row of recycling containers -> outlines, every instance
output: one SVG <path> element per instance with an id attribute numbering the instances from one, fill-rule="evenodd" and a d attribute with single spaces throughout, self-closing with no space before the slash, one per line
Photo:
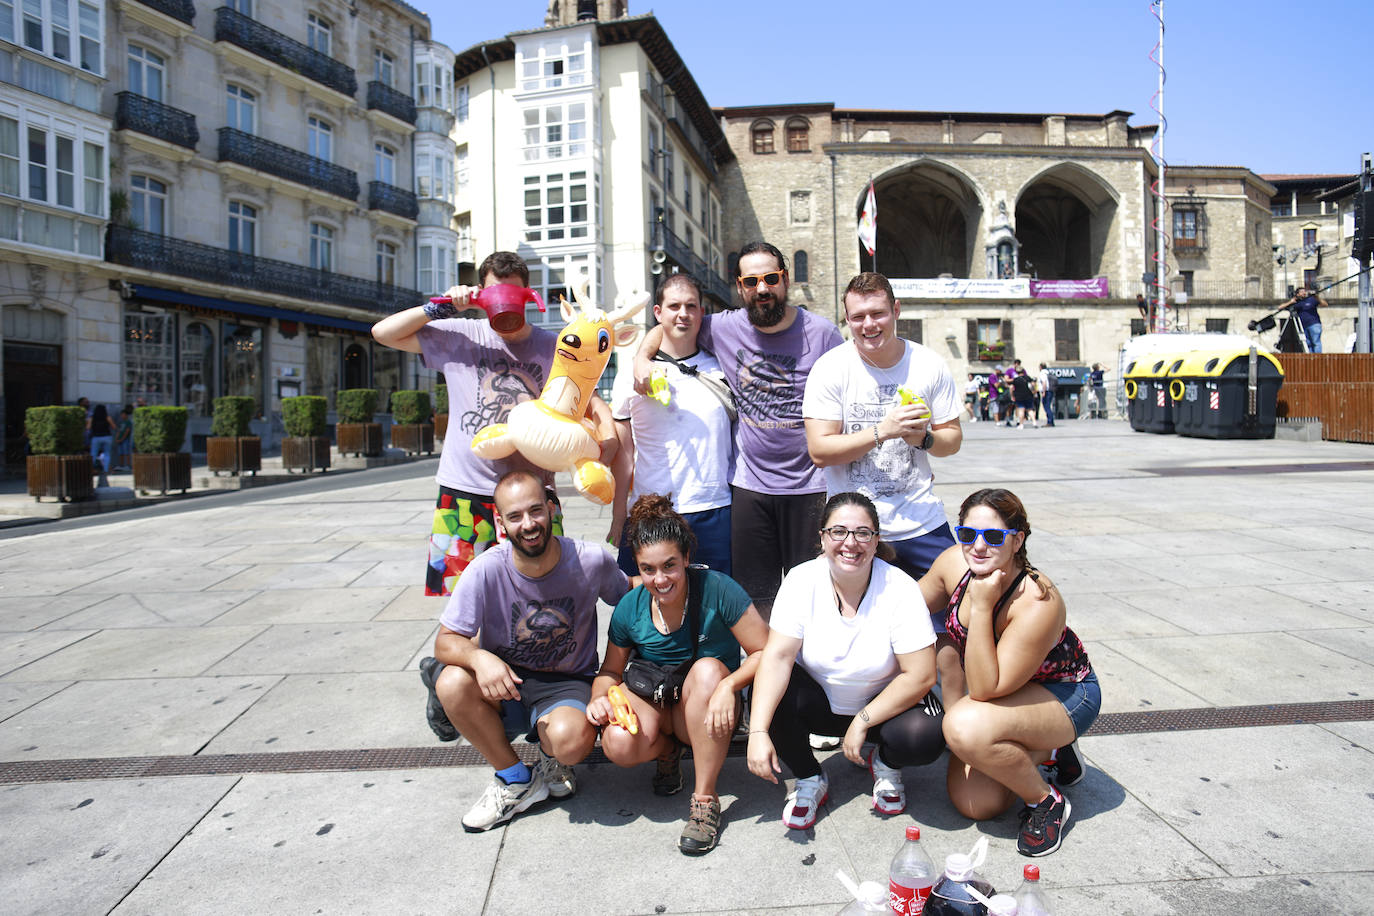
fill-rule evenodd
<path id="1" fill-rule="evenodd" d="M 1203 438 L 1273 438 L 1275 432 L 1277 397 L 1285 373 L 1273 354 L 1253 348 L 1220 350 L 1158 351 L 1143 354 L 1128 363 L 1123 373 L 1129 423 L 1136 432 L 1170 433 Z"/>

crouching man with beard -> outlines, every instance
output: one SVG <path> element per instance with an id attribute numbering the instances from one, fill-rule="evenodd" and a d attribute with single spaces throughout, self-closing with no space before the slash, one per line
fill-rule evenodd
<path id="1" fill-rule="evenodd" d="M 450 720 L 495 770 L 492 782 L 462 820 L 465 831 L 480 832 L 502 823 L 549 797 L 564 798 L 576 791 L 573 765 L 583 760 L 595 743 L 596 732 L 585 716 L 592 681 L 597 669 L 597 598 L 613 606 L 628 590 L 630 582 L 604 547 L 551 534 L 554 508 L 541 481 L 530 472 L 519 470 L 504 474 L 494 490 L 497 519 L 508 539 L 478 556 L 465 571 L 441 617 L 434 655 L 445 664 L 434 687 Z M 520 734 L 538 742 L 541 757 L 533 769 L 521 762 L 510 742 Z"/>

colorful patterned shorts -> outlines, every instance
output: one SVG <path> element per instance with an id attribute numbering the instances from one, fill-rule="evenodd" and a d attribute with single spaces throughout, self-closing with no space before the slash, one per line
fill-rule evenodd
<path id="1" fill-rule="evenodd" d="M 483 496 L 441 486 L 435 509 L 429 547 L 425 586 L 425 596 L 450 596 L 458 579 L 469 564 L 476 556 L 505 538 L 497 523 L 493 496 Z M 548 494 L 555 507 L 552 525 L 552 535 L 563 535 L 563 521 L 557 496 L 550 490 Z"/>

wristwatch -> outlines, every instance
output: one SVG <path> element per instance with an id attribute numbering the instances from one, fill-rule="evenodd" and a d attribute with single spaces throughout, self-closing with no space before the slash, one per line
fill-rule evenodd
<path id="1" fill-rule="evenodd" d="M 932 432 L 928 427 L 921 443 L 917 448 L 924 451 L 928 451 L 934 444 L 934 437 Z"/>

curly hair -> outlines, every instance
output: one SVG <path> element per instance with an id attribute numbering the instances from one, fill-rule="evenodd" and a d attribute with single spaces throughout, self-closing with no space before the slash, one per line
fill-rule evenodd
<path id="1" fill-rule="evenodd" d="M 685 561 L 689 562 L 696 549 L 697 541 L 695 535 L 683 516 L 673 509 L 671 500 L 668 496 L 659 494 L 646 494 L 638 499 L 630 509 L 625 529 L 625 542 L 636 558 L 641 550 L 656 543 L 669 542 L 678 546 Z"/>
<path id="2" fill-rule="evenodd" d="M 960 506 L 958 520 L 961 525 L 969 511 L 978 506 L 990 508 L 999 515 L 1007 528 L 1023 533 L 1023 540 L 1014 557 L 1014 562 L 1023 567 L 1040 588 L 1043 595 L 1048 593 L 1048 588 L 1041 580 L 1039 572 L 1028 560 L 1026 542 L 1031 534 L 1031 528 L 1025 506 L 1015 494 L 1005 488 L 984 488 L 969 495 Z"/>

